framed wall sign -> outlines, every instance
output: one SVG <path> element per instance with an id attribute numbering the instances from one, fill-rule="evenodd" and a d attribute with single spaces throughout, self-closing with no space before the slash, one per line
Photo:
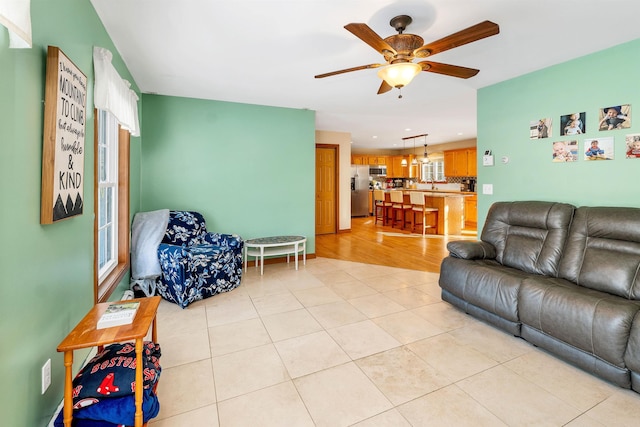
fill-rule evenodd
<path id="1" fill-rule="evenodd" d="M 50 224 L 60 220 L 82 214 L 83 208 L 84 155 L 87 88 L 87 78 L 65 55 L 58 47 L 49 46 L 47 54 L 45 94 L 42 179 L 41 196 L 41 224 Z"/>

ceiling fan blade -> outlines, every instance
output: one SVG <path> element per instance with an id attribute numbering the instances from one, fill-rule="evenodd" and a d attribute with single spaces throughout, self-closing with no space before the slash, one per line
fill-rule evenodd
<path id="1" fill-rule="evenodd" d="M 393 47 L 392 47 L 385 41 L 367 25 L 363 23 L 350 23 L 343 27 L 366 43 L 377 51 L 382 54 L 386 51 L 396 54 L 397 53 Z"/>
<path id="2" fill-rule="evenodd" d="M 441 39 L 422 46 L 414 51 L 415 57 L 424 57 L 435 54 L 492 36 L 499 33 L 499 25 L 487 20 L 475 25 L 457 32 Z"/>
<path id="3" fill-rule="evenodd" d="M 392 90 L 392 86 L 388 84 L 384 79 L 377 93 L 378 95 L 381 94 L 385 93 L 391 90 Z"/>
<path id="4" fill-rule="evenodd" d="M 423 71 L 432 72 L 445 75 L 466 79 L 475 76 L 481 70 L 459 66 L 440 63 L 428 61 L 422 61 L 418 63 L 423 69 Z"/>
<path id="5" fill-rule="evenodd" d="M 316 78 L 322 78 L 331 76 L 344 73 L 361 70 L 366 69 L 370 69 L 379 67 L 387 64 L 367 64 L 369 65 L 365 65 L 346 69 L 335 71 L 314 76 Z"/>

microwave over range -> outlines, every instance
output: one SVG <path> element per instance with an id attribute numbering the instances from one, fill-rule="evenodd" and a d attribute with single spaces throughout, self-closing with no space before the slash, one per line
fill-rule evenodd
<path id="1" fill-rule="evenodd" d="M 387 170 L 386 166 L 377 166 L 373 167 L 370 167 L 369 172 L 370 176 L 386 176 L 387 174 Z"/>

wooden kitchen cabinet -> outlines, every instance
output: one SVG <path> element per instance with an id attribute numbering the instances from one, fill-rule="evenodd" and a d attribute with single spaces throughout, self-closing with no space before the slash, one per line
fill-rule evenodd
<path id="1" fill-rule="evenodd" d="M 407 165 L 409 161 L 409 156 L 392 156 L 390 158 L 393 165 L 393 175 L 390 175 L 394 178 L 409 178 L 409 166 L 402 166 L 402 159 L 407 160 Z M 389 176 L 389 170 L 387 165 L 387 176 Z"/>
<path id="2" fill-rule="evenodd" d="M 362 154 L 355 154 L 351 156 L 351 164 L 360 165 L 368 165 L 372 166 L 387 165 L 387 156 L 382 156 Z"/>
<path id="3" fill-rule="evenodd" d="M 467 176 L 477 176 L 477 151 L 476 147 L 471 149 L 467 149 Z"/>
<path id="4" fill-rule="evenodd" d="M 477 176 L 477 161 L 476 156 L 477 150 L 474 148 L 470 149 L 451 150 L 444 151 L 444 168 L 445 176 L 450 177 L 458 177 Z"/>
<path id="5" fill-rule="evenodd" d="M 387 165 L 387 177 L 393 178 L 397 178 L 408 177 L 408 166 L 402 166 L 401 161 L 402 163 L 403 156 L 391 156 L 387 158 L 390 160 L 390 164 Z"/>
<path id="6" fill-rule="evenodd" d="M 454 170 L 455 176 L 466 176 L 468 175 L 467 171 L 468 167 L 467 157 L 467 150 L 462 150 L 458 151 L 454 151 Z"/>
<path id="7" fill-rule="evenodd" d="M 371 166 L 375 166 L 386 165 L 386 157 L 384 156 L 368 156 L 368 164 Z"/>
<path id="8" fill-rule="evenodd" d="M 368 164 L 368 158 L 367 156 L 357 155 L 352 155 L 351 160 L 351 164 L 358 165 L 364 165 Z"/>
<path id="9" fill-rule="evenodd" d="M 469 196 L 465 197 L 464 208 L 465 224 L 465 228 L 473 228 L 477 227 L 477 195 L 472 195 L 474 196 Z"/>
<path id="10" fill-rule="evenodd" d="M 454 163 L 454 152 L 452 151 L 445 151 L 443 152 L 444 160 L 444 175 L 448 177 L 456 176 L 454 172 L 455 168 Z"/>

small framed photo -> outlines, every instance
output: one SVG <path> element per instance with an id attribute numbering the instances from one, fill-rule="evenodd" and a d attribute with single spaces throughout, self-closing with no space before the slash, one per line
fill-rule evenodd
<path id="1" fill-rule="evenodd" d="M 626 158 L 640 158 L 640 134 L 630 134 L 625 136 L 626 150 L 625 148 Z"/>
<path id="2" fill-rule="evenodd" d="M 549 116 L 549 118 L 543 118 L 536 120 L 530 121 L 530 139 L 540 139 L 547 138 L 552 136 L 552 120 Z"/>
<path id="3" fill-rule="evenodd" d="M 572 162 L 577 161 L 578 157 L 578 140 L 573 140 L 571 141 L 557 141 L 553 142 L 552 147 L 552 162 Z"/>
<path id="4" fill-rule="evenodd" d="M 589 161 L 598 160 L 614 160 L 614 137 L 603 137 L 605 138 L 585 139 L 584 142 L 584 159 Z"/>
<path id="5" fill-rule="evenodd" d="M 586 128 L 585 124 L 586 120 L 586 115 L 585 111 L 580 113 L 573 113 L 561 116 L 560 123 L 560 136 L 569 135 L 585 134 Z"/>
<path id="6" fill-rule="evenodd" d="M 620 129 L 628 129 L 631 125 L 631 104 L 623 104 L 625 105 L 611 106 L 602 108 L 599 112 L 599 130 L 602 131 Z"/>

